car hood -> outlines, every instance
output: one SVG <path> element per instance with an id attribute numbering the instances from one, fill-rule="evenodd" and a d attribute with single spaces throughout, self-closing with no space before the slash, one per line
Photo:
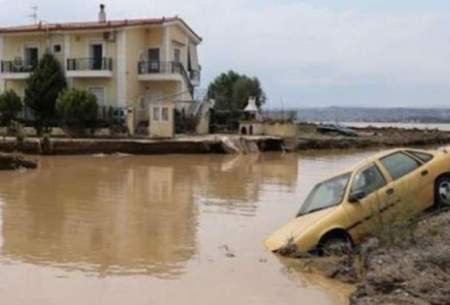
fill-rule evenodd
<path id="1" fill-rule="evenodd" d="M 271 251 L 276 251 L 288 245 L 289 242 L 296 239 L 308 229 L 322 218 L 331 213 L 337 208 L 335 207 L 309 214 L 301 216 L 293 220 L 278 230 L 267 238 L 265 242 L 265 246 Z"/>

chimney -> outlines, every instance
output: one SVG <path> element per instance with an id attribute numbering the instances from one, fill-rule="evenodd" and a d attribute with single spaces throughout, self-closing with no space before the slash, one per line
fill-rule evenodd
<path id="1" fill-rule="evenodd" d="M 106 5 L 102 4 L 100 6 L 100 11 L 98 17 L 98 21 L 101 23 L 105 23 L 107 18 L 106 17 L 105 6 Z"/>

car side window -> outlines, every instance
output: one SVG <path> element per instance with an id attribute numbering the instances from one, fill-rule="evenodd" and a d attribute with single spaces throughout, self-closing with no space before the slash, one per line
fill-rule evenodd
<path id="1" fill-rule="evenodd" d="M 385 166 L 387 170 L 393 179 L 396 180 L 404 176 L 420 167 L 421 165 L 420 163 L 411 157 L 403 153 L 399 152 L 388 156 L 381 159 L 381 163 Z"/>
<path id="2" fill-rule="evenodd" d="M 432 160 L 433 159 L 433 155 L 426 153 L 415 151 L 406 151 L 411 155 L 412 155 L 420 160 L 424 163 L 426 163 Z"/>
<path id="3" fill-rule="evenodd" d="M 368 168 L 363 170 L 356 175 L 352 187 L 352 192 L 363 192 L 367 196 L 381 188 L 386 185 L 386 181 L 384 177 L 378 167 L 374 164 Z"/>

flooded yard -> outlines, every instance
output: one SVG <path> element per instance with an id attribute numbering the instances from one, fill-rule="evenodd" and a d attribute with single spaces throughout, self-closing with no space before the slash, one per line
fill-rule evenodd
<path id="1" fill-rule="evenodd" d="M 121 156 L 57 157 L 41 157 L 41 167 L 38 171 L 0 172 L 0 304 L 172 304 L 271 304 L 345 304 L 346 287 L 317 276 L 298 271 L 290 260 L 278 258 L 266 250 L 263 245 L 264 237 L 296 215 L 301 203 L 314 184 L 333 173 L 362 159 L 371 153 L 358 151 L 343 153 L 267 154 L 248 156 L 205 155 L 201 156 Z"/>

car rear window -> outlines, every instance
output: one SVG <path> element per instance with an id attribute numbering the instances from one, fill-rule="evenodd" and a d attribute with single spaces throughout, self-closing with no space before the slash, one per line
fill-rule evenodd
<path id="1" fill-rule="evenodd" d="M 407 151 L 407 152 L 425 163 L 426 163 L 432 160 L 433 159 L 433 155 L 427 153 L 415 151 Z"/>
<path id="2" fill-rule="evenodd" d="M 385 166 L 392 178 L 396 180 L 404 176 L 418 168 L 421 164 L 417 161 L 411 157 L 403 153 L 398 152 L 388 156 L 381 159 L 381 163 Z"/>

